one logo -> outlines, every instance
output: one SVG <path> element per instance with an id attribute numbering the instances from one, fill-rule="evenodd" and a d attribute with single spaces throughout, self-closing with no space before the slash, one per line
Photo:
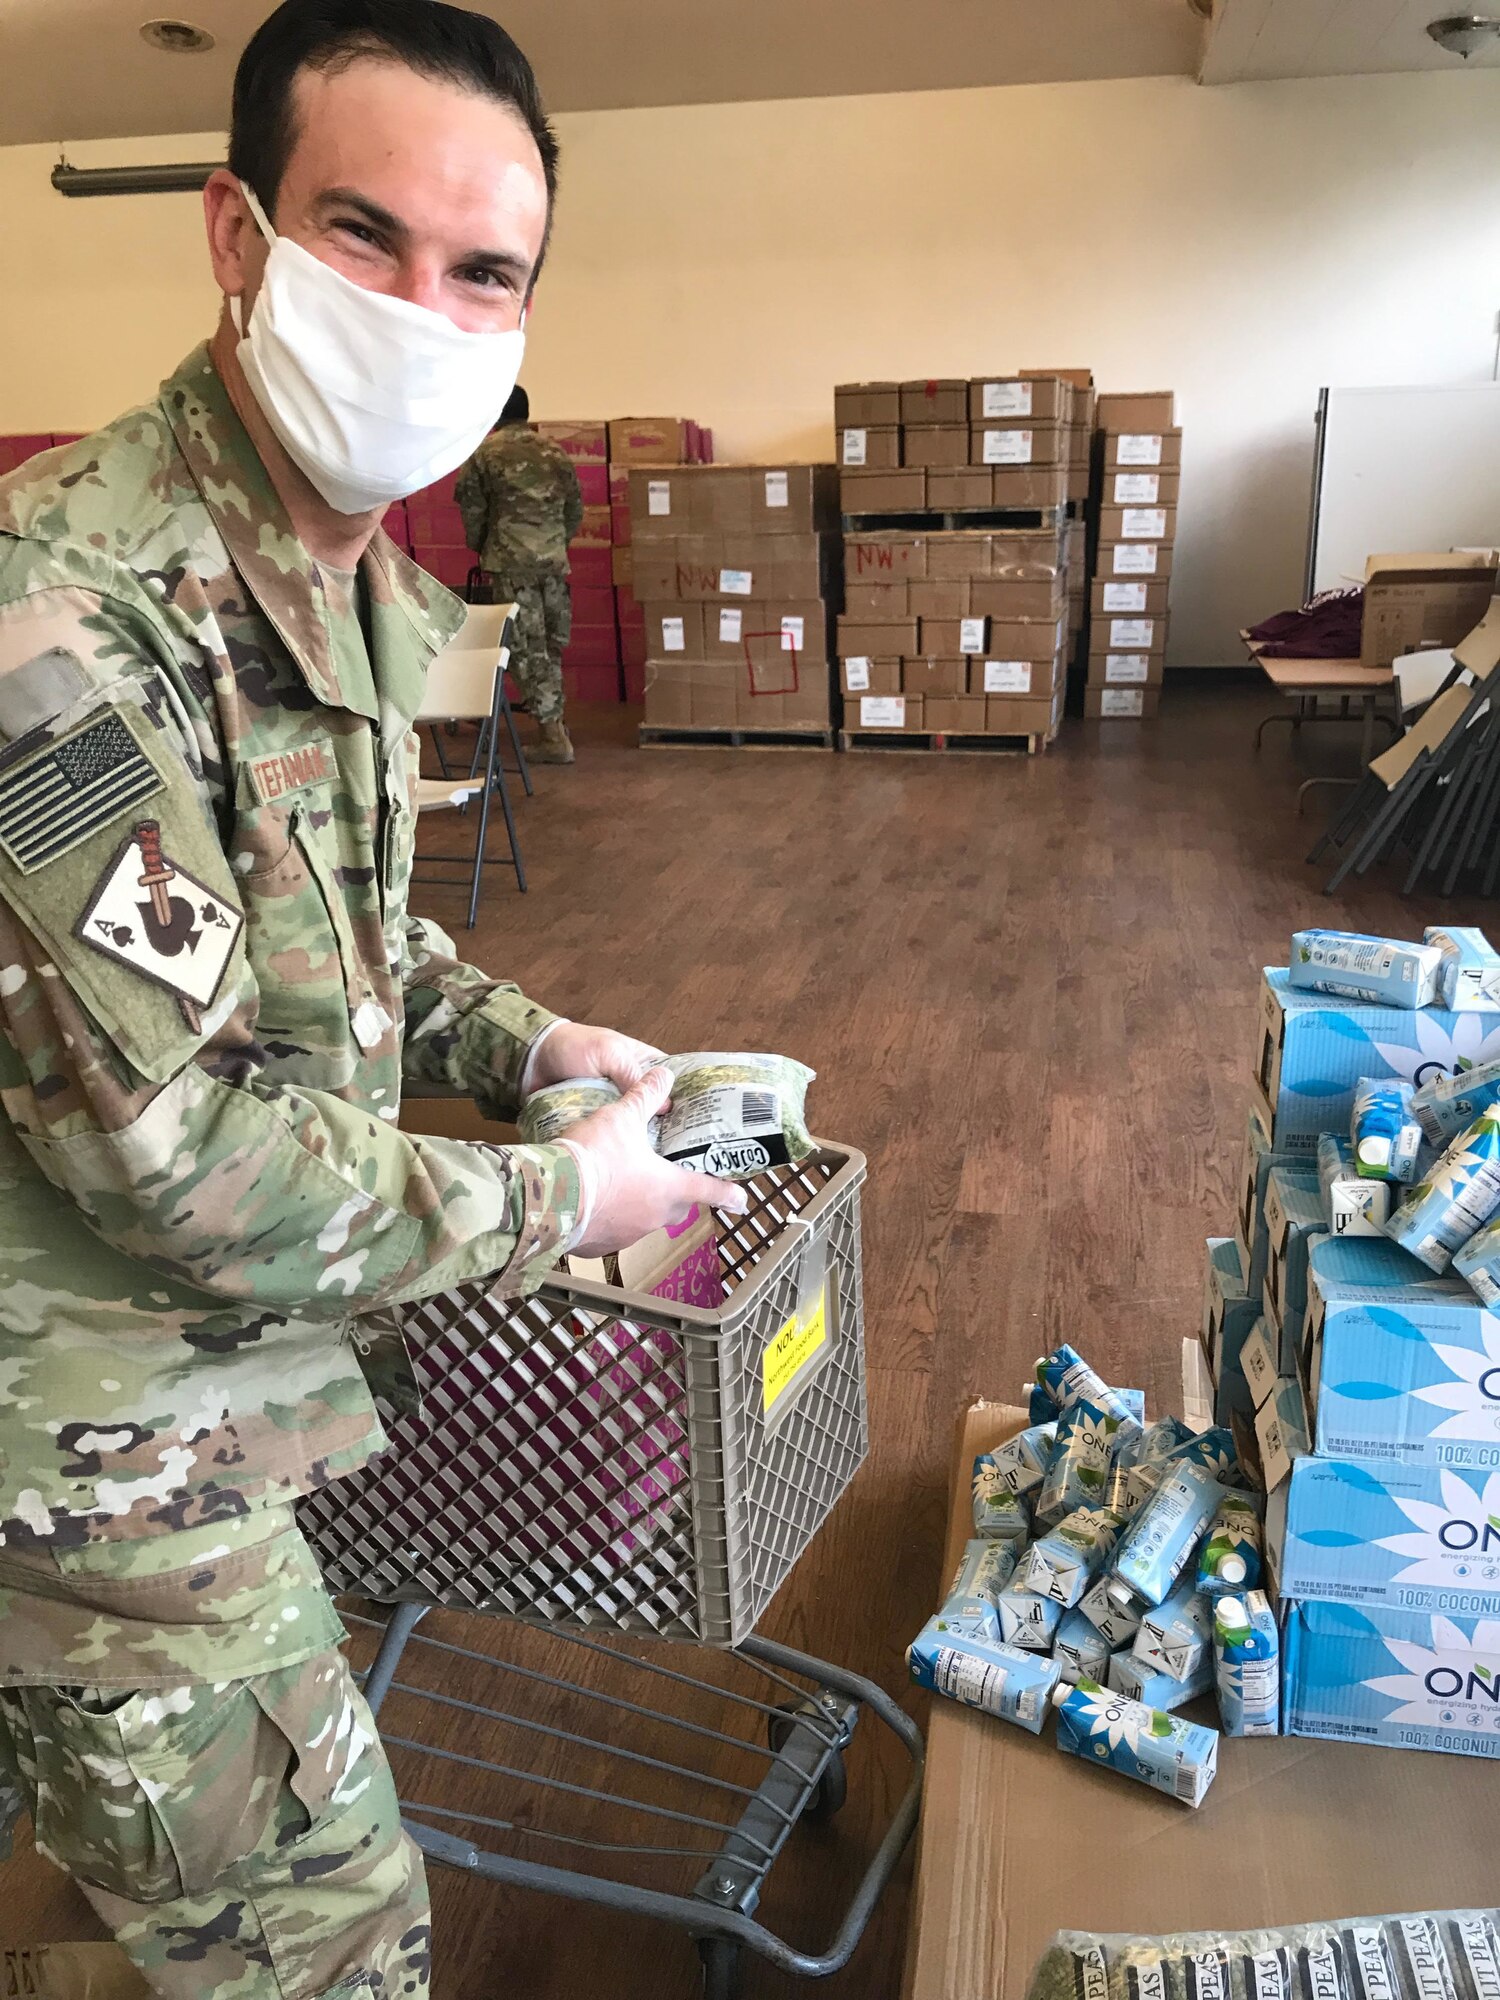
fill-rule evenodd
<path id="1" fill-rule="evenodd" d="M 763 1171 L 771 1165 L 771 1154 L 764 1145 L 754 1140 L 719 1142 L 709 1148 L 704 1156 L 703 1169 L 707 1174 L 720 1178 L 729 1178 Z"/>
<path id="2" fill-rule="evenodd" d="M 1473 1666 L 1466 1672 L 1448 1664 L 1431 1669 L 1424 1678 L 1424 1684 L 1429 1694 L 1441 1702 L 1486 1703 L 1500 1710 L 1500 1678 L 1494 1670 L 1481 1666 Z"/>
<path id="3" fill-rule="evenodd" d="M 1444 1547 L 1456 1553 L 1478 1553 L 1488 1556 L 1500 1550 L 1500 1519 L 1489 1517 L 1481 1522 L 1460 1518 L 1450 1518 L 1440 1527 L 1438 1539 Z"/>

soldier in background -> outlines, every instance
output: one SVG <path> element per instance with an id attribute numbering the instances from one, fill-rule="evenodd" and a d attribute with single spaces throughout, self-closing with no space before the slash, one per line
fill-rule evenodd
<path id="1" fill-rule="evenodd" d="M 569 765 L 575 756 L 564 722 L 562 655 L 570 637 L 572 614 L 567 561 L 567 548 L 582 522 L 582 498 L 572 463 L 557 445 L 529 427 L 529 400 L 524 389 L 517 386 L 493 432 L 465 468 L 456 488 L 468 544 L 495 585 L 495 602 L 516 601 L 517 615 L 511 641 L 511 669 L 542 735 L 531 755 L 534 762 Z"/>

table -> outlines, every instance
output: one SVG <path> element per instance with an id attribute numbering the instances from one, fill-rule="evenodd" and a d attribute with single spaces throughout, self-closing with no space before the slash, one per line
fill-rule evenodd
<path id="1" fill-rule="evenodd" d="M 1093 1769 L 1039 1737 L 936 1697 L 930 1707 L 926 1780 L 904 1990 L 905 2000 L 1017 2000 L 1052 1934 L 1061 1928 L 1155 1934 L 1219 1926 L 1245 1928 L 1402 1911 L 1493 1905 L 1495 1898 L 1494 1830 L 1500 1769 L 1490 1760 L 1300 1739 L 1223 1740 L 1216 1780 L 1200 1810 L 1190 1810 L 1110 1771 Z M 1022 1411 L 999 1403 L 979 1403 L 959 1419 L 943 1580 L 952 1575 L 970 1528 L 971 1460 L 1025 1425 Z"/>
<path id="2" fill-rule="evenodd" d="M 1304 720 L 1315 720 L 1318 697 L 1339 698 L 1344 713 L 1338 719 L 1347 718 L 1350 699 L 1357 696 L 1362 707 L 1361 769 L 1367 769 L 1375 752 L 1375 725 L 1382 720 L 1398 735 L 1400 726 L 1390 717 L 1379 714 L 1378 703 L 1382 694 L 1394 694 L 1395 680 L 1393 667 L 1368 668 L 1355 659 L 1268 658 L 1245 632 L 1240 633 L 1252 660 L 1279 691 L 1289 696 L 1297 706 L 1265 717 L 1256 732 L 1255 747 L 1259 750 L 1266 726 L 1284 720 L 1297 732 Z M 1356 783 L 1348 778 L 1318 777 L 1306 780 L 1299 788 L 1299 813 L 1306 792 L 1319 785 Z"/>

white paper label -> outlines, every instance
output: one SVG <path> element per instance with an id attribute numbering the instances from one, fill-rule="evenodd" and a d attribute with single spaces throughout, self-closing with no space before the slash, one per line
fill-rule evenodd
<path id="1" fill-rule="evenodd" d="M 1116 505 L 1149 504 L 1159 501 L 1161 481 L 1158 473 L 1130 473 L 1118 472 L 1115 476 L 1113 500 Z"/>
<path id="2" fill-rule="evenodd" d="M 1154 644 L 1154 619 L 1120 619 L 1112 620 L 1108 642 L 1110 647 L 1123 650 L 1138 649 L 1150 650 Z"/>
<path id="3" fill-rule="evenodd" d="M 904 728 L 906 719 L 906 703 L 904 697 L 876 697 L 866 696 L 860 702 L 861 726 L 868 728 Z"/>
<path id="4" fill-rule="evenodd" d="M 983 463 L 990 465 L 1030 465 L 1033 454 L 1033 433 L 1029 430 L 986 429 L 983 434 Z"/>
<path id="5" fill-rule="evenodd" d="M 781 651 L 800 653 L 805 647 L 805 619 L 801 616 L 786 615 L 782 617 L 780 625 Z"/>
<path id="6" fill-rule="evenodd" d="M 735 595 L 747 597 L 752 594 L 753 584 L 753 573 L 749 571 L 722 569 L 719 574 L 719 591 L 721 595 Z"/>
<path id="7" fill-rule="evenodd" d="M 987 618 L 967 618 L 960 621 L 960 634 L 959 651 L 966 655 L 982 653 L 986 643 Z"/>
<path id="8" fill-rule="evenodd" d="M 842 463 L 846 466 L 864 466 L 867 461 L 867 430 L 859 428 L 845 428 L 842 435 Z"/>
<path id="9" fill-rule="evenodd" d="M 1150 662 L 1148 656 L 1132 654 L 1111 654 L 1106 657 L 1105 680 L 1107 684 L 1144 684 L 1148 682 Z"/>
<path id="10" fill-rule="evenodd" d="M 680 617 L 663 617 L 662 622 L 662 643 L 664 651 L 685 651 L 685 627 L 684 618 Z"/>
<path id="11" fill-rule="evenodd" d="M 1162 508 L 1126 508 L 1122 516 L 1122 536 L 1126 539 L 1159 541 L 1165 538 L 1167 531 L 1167 510 Z"/>
<path id="12" fill-rule="evenodd" d="M 719 619 L 719 640 L 721 644 L 739 644 L 742 638 L 744 613 L 737 607 L 720 608 Z"/>
<path id="13" fill-rule="evenodd" d="M 787 471 L 768 471 L 765 476 L 765 504 L 768 509 L 786 509 L 789 505 L 789 483 Z"/>
<path id="14" fill-rule="evenodd" d="M 1144 701 L 1140 690 L 1122 690 L 1105 688 L 1101 695 L 1101 714 L 1105 717 L 1118 717 L 1137 718 L 1143 715 Z"/>
<path id="15" fill-rule="evenodd" d="M 1032 664 L 1028 661 L 1002 661 L 988 660 L 984 662 L 983 685 L 985 694 L 1027 694 L 1031 693 Z"/>
<path id="16" fill-rule="evenodd" d="M 982 387 L 982 413 L 985 418 L 1010 417 L 1030 417 L 1033 410 L 1033 385 L 1029 382 L 987 382 Z"/>
<path id="17" fill-rule="evenodd" d="M 1138 434 L 1122 434 L 1118 440 L 1116 455 L 1117 463 L 1121 465 L 1138 466 L 1158 466 L 1162 464 L 1163 450 L 1163 439 L 1161 435 Z"/>
<path id="18" fill-rule="evenodd" d="M 872 662 L 868 656 L 862 656 L 845 660 L 845 676 L 848 691 L 852 693 L 864 692 L 870 686 Z"/>
<path id="19" fill-rule="evenodd" d="M 1156 574 L 1158 558 L 1158 547 L 1155 543 L 1119 544 L 1112 550 L 1114 574 Z"/>
<path id="20" fill-rule="evenodd" d="M 1111 582 L 1106 581 L 1103 585 L 1103 610 L 1108 613 L 1145 611 L 1148 602 L 1147 585 L 1140 583 Z"/>
<path id="21" fill-rule="evenodd" d="M 661 480 L 648 481 L 648 513 L 652 516 L 668 516 L 671 512 L 671 489 L 669 481 Z"/>

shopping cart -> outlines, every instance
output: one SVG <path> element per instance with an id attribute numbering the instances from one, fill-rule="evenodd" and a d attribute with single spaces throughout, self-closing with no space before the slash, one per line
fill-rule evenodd
<path id="1" fill-rule="evenodd" d="M 412 1835 L 429 1858 L 498 1881 L 673 1923 L 698 1941 L 706 2000 L 730 2000 L 747 1949 L 789 1973 L 821 1978 L 847 1963 L 914 1829 L 920 1799 L 922 1739 L 908 1715 L 874 1683 L 756 1635 L 756 1622 L 865 1459 L 868 1448 L 859 1212 L 863 1157 L 826 1143 L 802 1166 L 771 1168 L 750 1183 L 747 1215 L 716 1218 L 724 1303 L 711 1311 L 582 1279 L 556 1278 L 527 1300 L 494 1298 L 482 1285 L 463 1286 L 408 1311 L 402 1324 L 424 1401 L 420 1416 L 386 1414 L 393 1445 L 367 1468 L 300 1503 L 301 1520 L 333 1590 L 372 1601 L 385 1616 L 348 1615 Z M 910 1779 L 825 1951 L 799 1951 L 756 1918 L 772 1868 L 802 1821 L 831 1817 L 846 1797 L 845 1753 L 864 1709 L 896 1737 L 910 1759 Z M 418 1628 L 433 1606 L 499 1615 L 472 1646 Z M 588 1867 L 566 1867 L 536 1854 L 588 1853 Z M 441 1772 L 441 1806 L 413 1794 Z"/>

